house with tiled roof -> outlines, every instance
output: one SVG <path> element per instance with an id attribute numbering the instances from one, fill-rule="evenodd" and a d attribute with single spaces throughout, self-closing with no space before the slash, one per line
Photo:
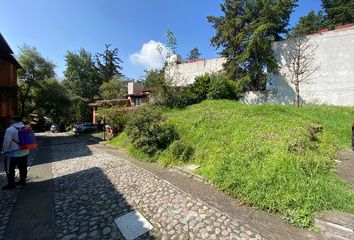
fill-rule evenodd
<path id="1" fill-rule="evenodd" d="M 10 124 L 10 119 L 11 115 L 17 114 L 17 70 L 22 67 L 20 65 L 13 55 L 14 54 L 12 50 L 1 33 L 0 34 L 0 133 L 1 143 L 3 135 L 6 129 Z"/>

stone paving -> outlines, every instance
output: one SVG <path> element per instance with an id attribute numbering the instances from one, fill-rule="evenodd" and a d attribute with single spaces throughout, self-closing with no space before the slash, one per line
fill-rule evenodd
<path id="1" fill-rule="evenodd" d="M 53 138 L 52 146 L 54 161 L 52 167 L 55 190 L 55 226 L 57 239 L 67 240 L 74 239 L 124 239 L 114 224 L 114 219 L 133 210 L 137 210 L 154 226 L 153 230 L 139 238 L 142 239 L 264 239 L 262 235 L 232 219 L 226 215 L 211 207 L 199 200 L 180 190 L 171 184 L 132 164 L 126 160 L 105 152 L 93 145 L 87 145 L 71 137 L 71 144 L 66 144 L 68 139 L 63 138 L 59 139 Z"/>
<path id="2" fill-rule="evenodd" d="M 17 187 L 16 190 L 6 191 L 4 191 L 0 190 L 0 240 L 5 239 L 4 237 L 5 231 L 16 202 L 17 196 L 18 191 L 20 191 L 21 187 Z M 7 184 L 7 180 L 6 175 L 4 168 L 3 155 L 1 155 L 0 168 L 0 186 L 3 186 Z M 28 157 L 28 166 L 32 164 L 34 157 L 36 153 L 36 150 L 32 151 Z M 16 178 L 20 177 L 19 176 L 18 170 L 16 168 Z"/>

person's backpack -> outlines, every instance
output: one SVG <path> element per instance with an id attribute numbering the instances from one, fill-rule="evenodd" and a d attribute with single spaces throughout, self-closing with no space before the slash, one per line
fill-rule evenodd
<path id="1" fill-rule="evenodd" d="M 16 128 L 18 131 L 18 137 L 19 141 L 18 142 L 14 140 L 13 141 L 17 143 L 19 146 L 19 150 L 29 150 L 37 148 L 36 140 L 35 135 L 31 127 L 29 126 L 25 126 L 20 128 Z"/>

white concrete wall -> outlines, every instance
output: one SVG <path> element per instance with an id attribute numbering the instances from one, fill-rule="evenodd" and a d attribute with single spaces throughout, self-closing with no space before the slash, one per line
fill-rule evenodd
<path id="1" fill-rule="evenodd" d="M 262 91 L 247 91 L 249 92 L 242 93 L 240 101 L 247 104 L 261 104 L 267 102 L 268 102 L 268 94 L 270 94 L 266 91 L 260 92 Z"/>
<path id="2" fill-rule="evenodd" d="M 309 103 L 335 105 L 354 106 L 354 27 L 309 35 L 309 43 L 316 48 L 314 52 L 314 67 L 319 67 L 317 71 L 311 76 L 308 82 L 300 85 L 300 98 L 303 103 Z M 273 93 L 271 98 L 268 97 L 268 101 L 280 103 L 292 103 L 295 98 L 294 85 L 290 82 L 291 74 L 287 66 L 287 41 L 282 41 L 274 44 L 275 56 L 281 68 L 279 76 L 272 76 L 267 84 L 267 89 Z"/>
<path id="3" fill-rule="evenodd" d="M 300 85 L 300 98 L 303 103 L 325 104 L 332 105 L 354 106 L 354 27 L 350 27 L 343 29 L 309 35 L 309 44 L 316 48 L 314 52 L 314 67 L 319 67 L 317 71 L 311 76 L 308 82 Z M 295 99 L 294 85 L 290 81 L 291 75 L 287 67 L 288 61 L 287 62 L 288 41 L 283 41 L 274 43 L 275 56 L 280 66 L 279 76 L 271 76 L 267 84 L 267 91 L 265 94 L 255 93 L 245 93 L 243 101 L 249 103 L 260 103 L 265 101 L 273 103 L 292 104 Z M 189 63 L 175 64 L 170 64 L 167 73 L 174 81 L 174 85 L 183 86 L 193 83 L 196 76 L 198 76 L 223 70 L 222 64 L 227 60 L 224 58 L 216 58 Z M 256 99 L 258 95 L 259 99 Z"/>
<path id="4" fill-rule="evenodd" d="M 208 73 L 215 73 L 223 70 L 223 63 L 226 61 L 225 58 L 217 58 L 213 59 L 201 59 L 194 62 L 175 64 L 170 64 L 167 70 L 167 75 L 173 79 L 175 85 L 180 86 L 185 86 L 194 82 L 195 77 L 207 74 Z"/>

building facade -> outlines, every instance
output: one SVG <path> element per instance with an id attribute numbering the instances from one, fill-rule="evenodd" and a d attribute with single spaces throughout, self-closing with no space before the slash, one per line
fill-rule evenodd
<path id="1" fill-rule="evenodd" d="M 17 114 L 17 69 L 21 68 L 20 64 L 17 61 L 13 55 L 13 51 L 12 50 L 0 32 L 0 134 L 1 142 L 5 129 L 10 125 L 10 121 L 11 115 Z"/>

